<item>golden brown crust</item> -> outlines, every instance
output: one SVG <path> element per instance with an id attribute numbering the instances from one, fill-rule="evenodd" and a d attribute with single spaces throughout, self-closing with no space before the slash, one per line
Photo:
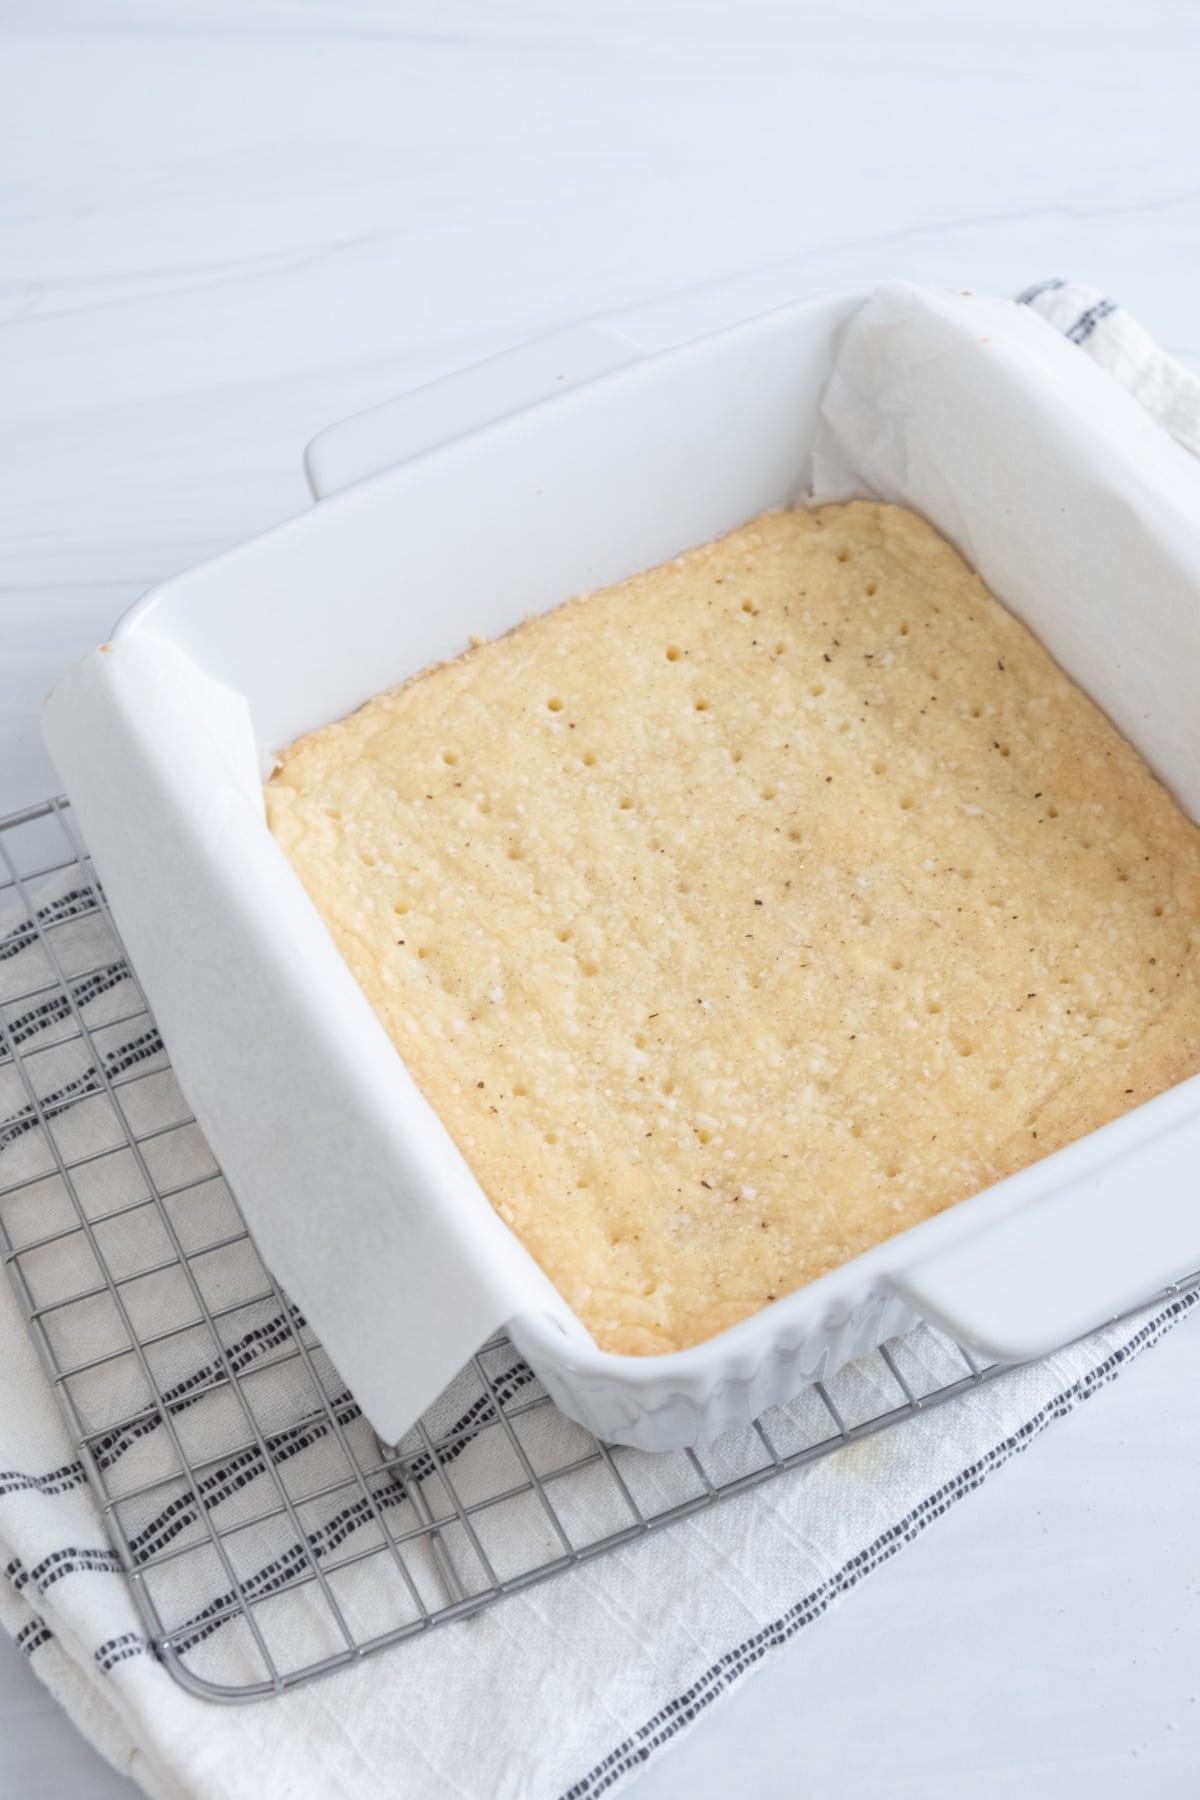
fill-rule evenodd
<path id="1" fill-rule="evenodd" d="M 572 601 L 293 744 L 266 790 L 269 821 L 402 1057 L 505 1217 L 605 1348 L 643 1353 L 684 1347 L 1114 1117 L 1200 1068 L 1200 834 L 1110 723 L 926 523 L 896 508 L 860 504 L 770 515 L 623 585 Z"/>

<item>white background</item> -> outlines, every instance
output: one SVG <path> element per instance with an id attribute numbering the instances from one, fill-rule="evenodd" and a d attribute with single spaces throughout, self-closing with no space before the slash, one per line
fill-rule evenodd
<path id="1" fill-rule="evenodd" d="M 304 506 L 300 450 L 328 421 L 545 330 L 594 314 L 632 308 L 640 338 L 665 342 L 804 293 L 897 275 L 1004 293 L 1057 273 L 1104 287 L 1176 349 L 1200 351 L 1200 9 L 1190 0 L 900 1 L 598 0 L 323 0 L 6 1 L 0 17 L 0 807 L 42 797 L 55 781 L 36 738 L 36 706 L 56 672 L 100 639 L 124 605 L 157 580 Z M 1172 1796 L 1200 1787 L 1200 1562 L 1192 1523 L 1200 1514 L 1200 1330 L 1192 1323 L 991 1483 L 800 1640 L 634 1786 L 640 1800 L 689 1795 Z M 0 1648 L 0 1796 L 89 1800 L 133 1792 L 89 1756 L 6 1645 Z M 403 1650 L 380 1662 L 381 1679 L 403 1679 Z"/>

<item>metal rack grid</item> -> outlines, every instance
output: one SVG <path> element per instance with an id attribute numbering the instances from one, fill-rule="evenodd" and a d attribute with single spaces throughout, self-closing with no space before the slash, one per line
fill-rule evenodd
<path id="1" fill-rule="evenodd" d="M 449 1622 L 932 1407 L 1002 1374 L 924 1326 L 707 1449 L 652 1456 L 602 1444 L 562 1416 L 504 1336 L 491 1339 L 399 1447 L 381 1448 L 306 1323 L 261 1265 L 240 1214 L 180 1093 L 65 801 L 51 801 L 0 821 L 0 1250 L 136 1603 L 150 1648 L 188 1689 L 215 1699 L 249 1699 L 281 1690 Z"/>

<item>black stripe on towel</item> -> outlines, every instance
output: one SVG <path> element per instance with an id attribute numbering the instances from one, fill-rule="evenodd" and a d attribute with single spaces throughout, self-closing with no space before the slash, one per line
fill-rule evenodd
<path id="1" fill-rule="evenodd" d="M 67 1022 L 72 1016 L 71 998 L 80 1009 L 131 978 L 128 965 L 123 962 L 115 962 L 95 971 L 78 981 L 70 983 L 70 999 L 65 992 L 52 993 L 8 1024 L 7 1037 L 15 1047 L 35 1038 L 50 1027 Z M 0 1062 L 11 1054 L 6 1044 L 0 1047 Z M 102 1021 L 97 1021 L 93 1029 L 100 1030 L 104 1028 Z"/>
<path id="2" fill-rule="evenodd" d="M 50 1093 L 39 1096 L 41 1110 L 54 1109 L 55 1118 L 61 1117 L 76 1103 L 104 1091 L 106 1075 L 110 1080 L 163 1051 L 162 1039 L 156 1027 L 151 1027 L 113 1050 L 103 1053 L 103 1075 L 94 1063 L 69 1082 Z M 0 1152 L 40 1124 L 38 1114 L 31 1103 L 26 1103 L 0 1126 Z"/>
<path id="3" fill-rule="evenodd" d="M 1015 304 L 1030 305 L 1044 293 L 1059 290 L 1068 285 L 1064 278 L 1052 278 L 1034 284 L 1016 296 Z"/>
<path id="4" fill-rule="evenodd" d="M 133 1657 L 148 1654 L 150 1646 L 139 1632 L 129 1631 L 100 1645 L 94 1653 L 94 1659 L 101 1672 L 107 1674 L 120 1663 Z"/>
<path id="5" fill-rule="evenodd" d="M 48 1496 L 56 1496 L 70 1491 L 81 1484 L 84 1478 L 81 1463 L 75 1461 L 38 1477 L 17 1471 L 5 1471 L 0 1474 L 0 1500 L 15 1492 L 33 1491 Z"/>
<path id="6" fill-rule="evenodd" d="M 32 946 L 38 939 L 38 926 L 54 926 L 73 918 L 99 911 L 99 903 L 96 892 L 90 887 L 77 887 L 36 909 L 33 917 L 25 916 L 0 937 L 0 961 L 10 960 Z"/>
<path id="7" fill-rule="evenodd" d="M 53 1633 L 41 1618 L 35 1615 L 16 1635 L 14 1641 L 17 1648 L 28 1658 L 47 1643 L 52 1641 Z"/>
<path id="8" fill-rule="evenodd" d="M 121 1564 L 112 1549 L 64 1547 L 45 1556 L 31 1568 L 26 1569 L 18 1558 L 4 1571 L 15 1591 L 19 1593 L 31 1584 L 43 1594 L 58 1581 L 68 1575 L 78 1573 L 121 1573 Z"/>
<path id="9" fill-rule="evenodd" d="M 1118 310 L 1117 303 L 1109 299 L 1103 299 L 1085 310 L 1065 334 L 1070 341 L 1078 345 L 1084 343 L 1100 323 Z"/>

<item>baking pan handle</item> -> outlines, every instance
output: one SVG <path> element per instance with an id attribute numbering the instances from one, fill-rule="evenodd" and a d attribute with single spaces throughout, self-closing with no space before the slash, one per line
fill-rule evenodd
<path id="1" fill-rule="evenodd" d="M 1200 1077 L 1195 1078 L 1012 1179 L 1048 1189 L 976 1233 L 892 1276 L 888 1285 L 916 1311 L 986 1358 L 1017 1363 L 1047 1353 L 1162 1292 L 1200 1266 L 1200 1120 L 1195 1116 Z M 1002 1202 L 1006 1181 L 981 1198 Z"/>
<path id="2" fill-rule="evenodd" d="M 589 322 L 538 338 L 326 428 L 308 444 L 304 458 L 306 477 L 315 500 L 322 500 L 358 481 L 634 362 L 647 353 L 629 337 L 608 324 Z"/>

